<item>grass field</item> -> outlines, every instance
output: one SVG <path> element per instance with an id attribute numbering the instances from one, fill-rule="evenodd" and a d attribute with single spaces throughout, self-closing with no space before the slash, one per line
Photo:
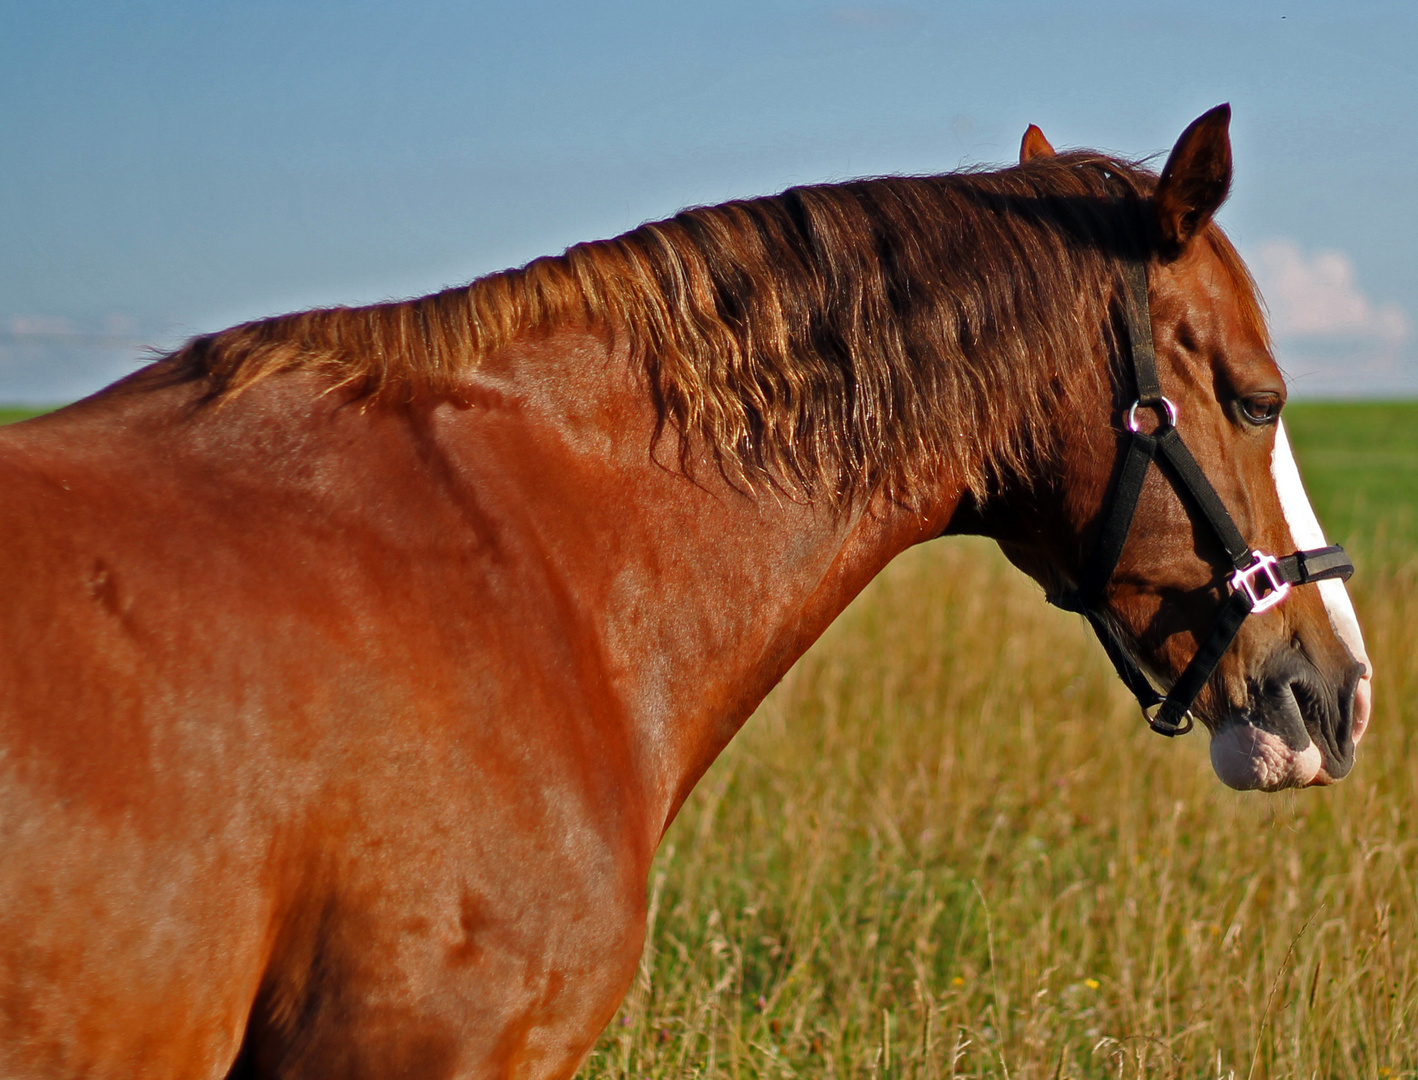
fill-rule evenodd
<path id="1" fill-rule="evenodd" d="M 640 977 L 582 1075 L 598 1078 L 707 1077 L 750 1080 L 804 1076 L 882 1080 L 968 1077 L 1418 1077 L 1418 778 L 1413 757 L 1418 597 L 1418 405 L 1294 405 L 1287 421 L 1320 516 L 1360 561 L 1353 591 L 1378 675 L 1375 722 L 1352 778 L 1336 788 L 1267 796 L 1226 791 L 1212 775 L 1202 735 L 1169 742 L 1150 733 L 1080 620 L 1046 607 L 1037 588 L 1007 566 L 988 542 L 938 541 L 898 559 L 794 669 L 707 776 L 668 835 L 652 876 L 653 926 Z"/>
<path id="2" fill-rule="evenodd" d="M 16 406 L 0 406 L 0 425 L 12 423 L 40 415 L 49 410 L 30 407 Z"/>
<path id="3" fill-rule="evenodd" d="M 1352 588 L 1378 674 L 1375 722 L 1352 778 L 1334 789 L 1267 796 L 1229 792 L 1212 776 L 1202 735 L 1169 742 L 1150 733 L 1079 619 L 1056 611 L 984 541 L 954 540 L 929 544 L 896 561 L 795 668 L 707 776 L 668 835 L 652 875 L 652 929 L 640 976 L 581 1076 L 598 1080 L 707 1077 L 711 1080 L 944 1080 L 949 1077 L 1344 1077 L 1418 1077 L 1418 779 L 1413 753 L 1418 644 L 1418 405 L 1294 405 L 1287 421 L 1320 516 L 1360 563 Z"/>

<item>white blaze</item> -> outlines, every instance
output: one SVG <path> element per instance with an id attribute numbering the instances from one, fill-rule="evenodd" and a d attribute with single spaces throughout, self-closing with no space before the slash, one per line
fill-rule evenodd
<path id="1" fill-rule="evenodd" d="M 1282 421 L 1278 421 L 1272 463 L 1272 473 L 1283 511 L 1294 542 L 1300 550 L 1327 546 L 1324 534 L 1304 489 Z M 1317 583 L 1333 629 L 1355 658 L 1365 666 L 1365 673 L 1356 696 L 1355 709 L 1354 742 L 1358 741 L 1368 720 L 1371 690 L 1369 681 L 1372 671 L 1354 609 L 1343 582 L 1336 578 Z"/>

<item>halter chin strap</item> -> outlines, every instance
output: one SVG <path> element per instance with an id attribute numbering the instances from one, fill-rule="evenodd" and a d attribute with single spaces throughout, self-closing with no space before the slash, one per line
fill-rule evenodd
<path id="1" fill-rule="evenodd" d="M 1100 530 L 1076 588 L 1048 598 L 1056 606 L 1086 616 L 1122 681 L 1137 699 L 1153 730 L 1172 738 L 1192 729 L 1191 707 L 1211 677 L 1248 616 L 1278 605 L 1293 586 L 1331 578 L 1348 579 L 1355 568 L 1340 545 L 1300 552 L 1280 558 L 1250 548 L 1176 428 L 1177 410 L 1162 394 L 1156 364 L 1149 313 L 1146 268 L 1140 261 L 1125 264 L 1125 314 L 1131 359 L 1138 395 L 1128 414 L 1129 437 L 1119 472 Z M 1126 542 L 1150 465 L 1159 458 L 1164 470 L 1206 520 L 1231 563 L 1230 590 L 1211 630 L 1165 697 L 1156 690 L 1127 647 L 1104 608 L 1105 594 Z M 1140 431 L 1136 412 L 1144 407 L 1157 412 L 1159 424 L 1151 434 Z"/>

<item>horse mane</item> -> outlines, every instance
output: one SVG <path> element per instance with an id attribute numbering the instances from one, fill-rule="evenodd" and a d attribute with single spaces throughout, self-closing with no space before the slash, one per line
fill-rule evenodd
<path id="1" fill-rule="evenodd" d="M 319 309 L 252 322 L 190 341 L 164 365 L 180 377 L 205 380 L 211 400 L 227 399 L 280 372 L 313 368 L 366 402 L 409 400 L 427 394 L 456 397 L 459 384 L 482 360 L 523 336 L 578 325 L 624 341 L 646 376 L 659 419 L 657 439 L 669 429 L 677 435 L 682 468 L 701 446 L 732 484 L 786 486 L 837 505 L 878 486 L 903 499 L 924 477 L 955 476 L 978 496 L 1050 455 L 1061 412 L 1108 393 L 1104 357 L 1116 354 L 1119 259 L 1146 256 L 1158 246 L 1145 207 L 1157 177 L 1138 164 L 1084 151 L 1031 161 L 1015 168 L 919 177 L 889 177 L 793 188 L 779 195 L 702 207 L 422 298 L 355 308 Z M 1266 323 L 1245 267 L 1219 228 L 1207 232 L 1262 337 Z"/>

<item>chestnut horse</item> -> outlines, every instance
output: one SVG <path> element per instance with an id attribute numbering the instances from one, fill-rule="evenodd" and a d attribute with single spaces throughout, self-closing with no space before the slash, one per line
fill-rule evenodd
<path id="1" fill-rule="evenodd" d="M 88 400 L 0 433 L 4 504 L 0 670 L 0 1076 L 23 1077 L 557 1078 L 572 1075 L 615 1010 L 641 955 L 651 855 L 695 782 L 790 665 L 893 555 L 949 531 L 987 533 L 1054 596 L 1078 584 L 1118 471 L 1134 378 L 1125 364 L 1125 268 L 1146 267 L 1143 308 L 1168 409 L 1247 542 L 1271 553 L 1321 543 L 1276 419 L 1286 394 L 1246 270 L 1212 219 L 1231 179 L 1225 108 L 1189 127 L 1161 174 L 1091 152 L 1056 154 L 1032 128 L 1019 166 L 992 172 L 865 180 L 704 208 L 418 301 L 277 317 L 203 338 Z M 1247 620 L 1195 702 L 1228 783 L 1272 789 L 1343 777 L 1369 713 L 1368 666 L 1341 582 L 1329 580 Z M 1164 469 L 1148 469 L 1130 530 L 1094 611 L 1130 659 L 1166 687 L 1178 678 L 1230 592 L 1218 542 Z"/>

